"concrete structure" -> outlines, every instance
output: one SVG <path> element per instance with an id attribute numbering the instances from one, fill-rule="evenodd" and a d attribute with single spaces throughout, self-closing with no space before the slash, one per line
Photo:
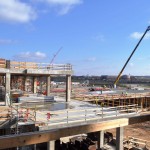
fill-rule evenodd
<path id="1" fill-rule="evenodd" d="M 85 124 L 80 124 L 67 127 L 63 127 L 58 129 L 48 130 L 30 133 L 20 134 L 17 135 L 3 136 L 0 137 L 0 149 L 3 149 L 13 147 L 19 147 L 29 145 L 46 142 L 52 141 L 62 138 L 60 137 L 65 137 L 69 136 L 76 135 L 84 133 L 88 133 L 92 132 L 103 131 L 108 129 L 117 128 L 117 139 L 120 141 L 117 141 L 118 146 L 117 146 L 116 150 L 122 150 L 123 148 L 122 140 L 123 134 L 123 127 L 126 126 L 130 125 L 147 121 L 150 121 L 150 114 L 145 114 L 147 115 L 141 115 L 121 118 L 122 119 L 111 119 L 99 122 L 95 121 L 96 122 L 91 121 L 91 123 Z M 52 142 L 48 143 L 51 145 L 52 150 L 54 149 L 54 143 Z"/>
<path id="2" fill-rule="evenodd" d="M 71 75 L 67 75 L 66 78 L 66 101 L 70 101 L 71 93 Z"/>
<path id="3" fill-rule="evenodd" d="M 47 96 L 50 96 L 50 90 L 51 84 L 50 86 L 51 80 L 50 76 L 47 76 L 47 85 L 46 83 L 47 87 L 46 90 L 47 88 Z"/>
<path id="4" fill-rule="evenodd" d="M 73 73 L 72 67 L 70 64 L 56 65 L 52 64 L 52 65 L 44 63 L 40 64 L 42 63 L 24 62 L 16 62 L 8 60 L 6 60 L 5 63 L 6 65 L 3 66 L 3 68 L 0 68 L 0 75 L 6 76 L 5 77 L 6 81 L 4 82 L 6 83 L 5 88 L 6 95 L 5 98 L 5 104 L 8 105 L 7 98 L 6 100 L 7 95 L 10 95 L 10 91 L 11 87 L 10 88 L 11 78 L 13 76 L 19 76 L 17 75 L 24 77 L 25 83 L 23 84 L 26 84 L 27 77 L 33 77 L 33 89 L 30 89 L 26 88 L 27 92 L 30 92 L 37 93 L 36 82 L 38 77 L 42 76 L 47 78 L 46 91 L 48 97 L 50 94 L 50 76 L 53 75 L 57 76 L 58 75 L 66 76 L 67 80 L 66 85 L 66 101 L 68 101 L 70 100 L 71 88 L 71 76 Z M 25 87 L 21 89 L 23 90 L 24 89 L 25 91 Z M 32 84 L 31 82 L 30 84 Z"/>
<path id="5" fill-rule="evenodd" d="M 8 97 L 10 94 L 10 88 L 11 90 L 10 85 L 10 79 L 11 81 L 10 77 L 11 79 L 11 75 L 8 71 L 8 73 L 6 73 L 5 80 L 5 89 L 6 87 L 5 91 L 6 95 L 5 93 L 5 105 L 8 105 L 9 101 L 8 103 Z"/>
<path id="6" fill-rule="evenodd" d="M 55 141 L 50 141 L 48 142 L 47 143 L 47 150 L 55 150 Z"/>
<path id="7" fill-rule="evenodd" d="M 124 131 L 123 127 L 120 127 L 116 128 L 116 150 L 124 150 L 123 145 L 123 138 L 124 140 L 123 135 L 124 137 L 123 131 Z"/>
<path id="8" fill-rule="evenodd" d="M 102 130 L 103 131 L 99 131 L 97 132 L 98 142 L 98 148 L 103 148 L 104 144 L 104 131 Z"/>

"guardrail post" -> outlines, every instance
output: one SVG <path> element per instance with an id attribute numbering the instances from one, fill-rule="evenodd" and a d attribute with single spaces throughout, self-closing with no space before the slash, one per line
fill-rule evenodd
<path id="1" fill-rule="evenodd" d="M 127 112 L 129 115 L 129 107 L 128 109 L 129 105 L 127 105 Z"/>
<path id="2" fill-rule="evenodd" d="M 12 107 L 11 105 L 10 107 L 11 119 L 13 118 L 13 114 Z"/>
<path id="3" fill-rule="evenodd" d="M 136 103 L 135 107 L 136 105 L 136 113 L 138 113 L 138 105 Z"/>
<path id="4" fill-rule="evenodd" d="M 102 119 L 103 117 L 103 105 L 102 107 Z"/>
<path id="5" fill-rule="evenodd" d="M 36 111 L 36 104 L 35 107 L 35 124 L 36 122 L 36 114 L 37 116 Z"/>
<path id="6" fill-rule="evenodd" d="M 69 122 L 68 118 L 69 119 L 68 113 L 68 109 L 67 111 L 67 125 Z"/>
<path id="7" fill-rule="evenodd" d="M 85 111 L 85 121 L 86 123 L 87 112 L 86 108 Z"/>
<path id="8" fill-rule="evenodd" d="M 116 108 L 116 117 L 117 115 L 117 106 Z"/>

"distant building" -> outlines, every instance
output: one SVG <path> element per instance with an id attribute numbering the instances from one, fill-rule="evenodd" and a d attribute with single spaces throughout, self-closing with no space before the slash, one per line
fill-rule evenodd
<path id="1" fill-rule="evenodd" d="M 130 79 L 130 75 L 122 75 L 121 78 L 122 80 L 126 80 L 129 81 Z"/>

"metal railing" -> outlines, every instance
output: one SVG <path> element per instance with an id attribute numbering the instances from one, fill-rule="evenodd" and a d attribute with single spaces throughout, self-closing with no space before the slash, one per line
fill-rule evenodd
<path id="1" fill-rule="evenodd" d="M 71 123 L 84 122 L 95 120 L 103 119 L 106 118 L 117 117 L 119 116 L 133 114 L 138 113 L 138 106 L 136 104 L 134 105 L 121 106 L 115 107 L 110 107 L 106 108 L 104 107 L 91 109 L 75 110 L 68 110 L 60 112 L 59 113 L 58 118 L 56 114 L 53 118 L 53 116 L 49 119 L 47 120 L 49 125 L 63 124 L 67 123 L 67 124 Z M 64 114 L 62 115 L 60 115 L 60 114 Z"/>
<path id="2" fill-rule="evenodd" d="M 90 121 L 101 121 L 104 119 L 115 117 L 117 117 L 129 115 L 134 115 L 138 113 L 140 109 L 140 107 L 136 104 L 132 105 L 131 105 L 112 107 L 102 107 L 91 109 L 74 110 L 70 110 L 54 111 L 36 111 L 36 121 L 45 123 L 43 125 L 51 127 L 56 127 L 57 124 L 59 126 L 64 125 L 68 125 L 80 123 L 86 123 Z"/>
<path id="3" fill-rule="evenodd" d="M 70 64 L 55 64 L 43 63 L 27 62 L 22 62 L 10 61 L 10 69 L 37 69 L 52 70 L 56 70 L 71 71 L 72 69 L 72 65 Z"/>
<path id="4" fill-rule="evenodd" d="M 42 126 L 56 127 L 58 124 L 58 126 L 65 125 L 70 125 L 80 123 L 86 123 L 90 121 L 101 121 L 104 119 L 129 115 L 134 115 L 138 113 L 140 109 L 140 107 L 136 104 L 132 105 L 131 105 L 112 107 L 103 107 L 78 110 L 70 110 L 52 111 L 40 111 L 35 108 L 37 107 L 31 109 L 26 107 L 13 106 L 9 107 L 11 108 L 11 114 L 12 116 L 16 116 L 18 121 L 27 122 L 37 123 L 42 124 Z"/>

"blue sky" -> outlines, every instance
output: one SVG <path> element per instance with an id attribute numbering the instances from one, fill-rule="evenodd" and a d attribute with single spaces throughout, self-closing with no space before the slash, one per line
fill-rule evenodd
<path id="1" fill-rule="evenodd" d="M 72 63 L 75 75 L 117 75 L 137 43 L 142 34 L 150 23 L 150 0 L 128 0 L 124 1 L 116 0 L 110 1 L 112 0 L 0 0 L 0 46 L 1 58 L 4 58 L 19 61 L 25 61 L 50 62 L 58 50 L 62 47 L 62 49 L 54 60 L 54 64 Z M 126 68 L 123 74 L 138 75 L 150 75 L 150 30 Z"/>

